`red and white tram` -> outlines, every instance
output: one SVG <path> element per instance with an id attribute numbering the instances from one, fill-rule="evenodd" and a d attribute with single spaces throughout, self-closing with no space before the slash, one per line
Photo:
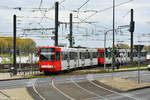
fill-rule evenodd
<path id="1" fill-rule="evenodd" d="M 90 49 L 76 48 L 72 48 L 56 47 L 40 47 L 39 52 L 39 65 L 40 71 L 44 71 L 45 75 L 46 74 L 50 72 L 53 72 L 65 70 L 73 69 L 73 68 L 89 66 L 98 65 L 98 50 L 96 49 Z"/>
<path id="2" fill-rule="evenodd" d="M 92 66 L 102 64 L 104 64 L 104 49 L 80 48 L 74 48 L 56 47 L 40 47 L 39 50 L 39 67 L 40 71 L 42 71 L 46 74 L 48 74 L 50 72 L 58 72 L 63 70 L 67 70 L 80 67 Z M 126 63 L 130 62 L 130 50 L 126 49 L 128 50 L 123 49 L 119 49 L 115 51 L 116 59 L 121 63 Z M 106 48 L 106 54 L 105 63 L 107 64 L 111 64 L 112 62 L 111 50 L 107 50 Z M 141 53 L 141 61 L 146 61 L 146 51 L 143 50 Z M 133 61 L 137 61 L 138 60 L 137 53 L 135 50 L 134 53 Z"/>

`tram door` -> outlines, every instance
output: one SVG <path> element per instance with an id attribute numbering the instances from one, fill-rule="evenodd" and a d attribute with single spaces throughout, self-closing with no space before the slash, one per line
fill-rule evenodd
<path id="1" fill-rule="evenodd" d="M 67 69 L 70 69 L 70 54 L 71 53 L 67 52 Z"/>
<path id="2" fill-rule="evenodd" d="M 93 52 L 91 52 L 89 53 L 90 59 L 90 64 L 92 67 L 93 63 Z"/>
<path id="3" fill-rule="evenodd" d="M 81 67 L 85 66 L 85 57 L 84 52 L 81 52 Z"/>

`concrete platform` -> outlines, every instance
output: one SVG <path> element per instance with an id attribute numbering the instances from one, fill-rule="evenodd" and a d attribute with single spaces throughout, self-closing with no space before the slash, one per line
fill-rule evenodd
<path id="1" fill-rule="evenodd" d="M 146 82 L 140 82 L 138 85 L 138 82 L 129 78 L 112 78 L 114 79 L 110 78 L 107 78 L 99 80 L 98 81 L 106 86 L 108 86 L 108 88 L 111 88 L 121 92 L 125 92 L 135 90 L 144 88 L 149 87 L 150 87 L 150 83 Z"/>

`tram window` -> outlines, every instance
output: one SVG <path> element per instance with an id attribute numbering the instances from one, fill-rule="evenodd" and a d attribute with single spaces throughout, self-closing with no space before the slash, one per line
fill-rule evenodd
<path id="1" fill-rule="evenodd" d="M 72 52 L 73 59 L 75 59 L 75 52 Z"/>
<path id="2" fill-rule="evenodd" d="M 87 52 L 87 57 L 86 55 L 87 58 L 85 59 L 89 59 L 90 57 L 90 52 Z"/>
<path id="3" fill-rule="evenodd" d="M 97 58 L 97 52 L 93 52 L 93 58 Z"/>
<path id="4" fill-rule="evenodd" d="M 92 56 L 94 59 L 95 55 L 94 57 L 94 52 L 92 52 Z"/>
<path id="5" fill-rule="evenodd" d="M 69 52 L 70 61 L 72 58 L 72 52 Z"/>
<path id="6" fill-rule="evenodd" d="M 85 52 L 81 52 L 80 55 L 80 59 L 86 59 L 86 57 L 87 53 Z"/>
<path id="7" fill-rule="evenodd" d="M 64 58 L 65 56 L 64 60 L 70 59 L 69 58 L 68 54 L 69 53 L 65 52 L 65 54 Z"/>
<path id="8" fill-rule="evenodd" d="M 75 52 L 75 59 L 77 59 L 77 52 Z"/>
<path id="9" fill-rule="evenodd" d="M 55 48 L 41 48 L 40 51 L 40 61 L 55 61 Z"/>
<path id="10" fill-rule="evenodd" d="M 104 58 L 104 52 L 101 52 L 101 58 Z"/>
<path id="11" fill-rule="evenodd" d="M 61 54 L 62 56 L 62 60 L 67 60 L 68 56 L 66 52 L 62 52 Z"/>
<path id="12" fill-rule="evenodd" d="M 92 52 L 92 58 L 95 58 L 95 52 Z"/>
<path id="13" fill-rule="evenodd" d="M 82 59 L 82 52 L 80 52 L 79 55 L 80 55 L 80 59 Z"/>
<path id="14" fill-rule="evenodd" d="M 84 54 L 85 59 L 89 58 L 88 57 L 88 53 L 86 51 Z"/>
<path id="15" fill-rule="evenodd" d="M 89 59 L 89 52 L 86 52 L 84 53 L 85 59 Z"/>
<path id="16" fill-rule="evenodd" d="M 56 51 L 56 61 L 59 61 L 60 59 L 60 52 L 58 51 Z"/>
<path id="17" fill-rule="evenodd" d="M 69 55 L 70 53 L 70 59 L 73 60 L 75 55 L 74 56 L 74 52 L 70 52 Z"/>
<path id="18" fill-rule="evenodd" d="M 94 58 L 93 57 L 92 53 L 94 52 L 90 52 L 90 58 Z"/>

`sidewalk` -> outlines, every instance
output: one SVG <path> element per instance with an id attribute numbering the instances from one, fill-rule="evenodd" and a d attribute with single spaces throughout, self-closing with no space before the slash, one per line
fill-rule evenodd
<path id="1" fill-rule="evenodd" d="M 26 88 L 15 88 L 17 89 L 12 89 L 0 90 L 0 100 L 34 100 L 27 91 Z"/>
<path id="2" fill-rule="evenodd" d="M 96 80 L 98 81 L 104 85 L 108 88 L 113 89 L 120 92 L 126 92 L 139 89 L 150 87 L 150 82 L 144 81 L 141 80 L 140 83 L 137 82 L 138 78 L 137 80 L 137 76 L 132 77 L 134 76 L 125 78 L 121 77 L 107 78 L 105 78 L 100 80 Z M 137 67 L 135 68 L 129 68 L 115 69 L 115 71 L 124 71 L 131 70 L 135 70 L 140 69 Z M 141 70 L 142 69 L 147 69 L 147 67 L 140 67 Z"/>
<path id="3" fill-rule="evenodd" d="M 139 83 L 135 80 L 129 77 L 127 78 L 123 78 L 119 77 L 119 78 L 114 77 L 113 79 L 111 78 L 106 78 L 98 80 L 96 81 L 98 81 L 104 85 L 109 89 L 109 88 L 112 89 L 113 89 L 119 92 L 126 92 L 134 90 L 141 89 L 145 88 L 150 87 L 150 82 L 144 82 L 142 81 Z"/>
<path id="4" fill-rule="evenodd" d="M 15 75 L 11 77 L 10 75 L 11 74 L 7 72 L 3 73 L 0 73 L 0 81 L 10 80 L 17 79 L 25 79 L 27 76 L 32 75 L 39 73 L 42 73 L 38 71 L 39 72 L 24 72 L 26 73 L 22 72 L 18 72 L 17 75 Z"/>
<path id="5" fill-rule="evenodd" d="M 12 77 L 11 77 L 9 73 L 0 73 L 0 81 L 4 80 L 2 81 L 7 80 L 20 79 L 24 79 L 25 77 L 23 71 L 20 75 L 18 72 L 18 75 L 16 75 Z M 121 71 L 134 70 L 138 69 L 138 67 L 134 68 L 125 68 L 115 69 L 115 71 Z M 140 67 L 140 69 L 147 69 L 147 67 Z M 31 73 L 26 73 L 26 75 L 29 74 L 27 75 L 31 75 Z M 39 73 L 39 72 L 38 71 L 38 73 Z"/>
<path id="6" fill-rule="evenodd" d="M 126 70 L 135 70 L 139 68 L 137 67 L 133 68 L 123 68 L 117 69 L 121 71 Z M 141 69 L 147 69 L 147 67 L 138 67 Z"/>
<path id="7" fill-rule="evenodd" d="M 2 80 L 6 80 L 17 79 L 24 78 L 24 76 L 20 75 L 18 75 L 11 77 L 9 73 L 0 73 L 0 82 Z"/>

